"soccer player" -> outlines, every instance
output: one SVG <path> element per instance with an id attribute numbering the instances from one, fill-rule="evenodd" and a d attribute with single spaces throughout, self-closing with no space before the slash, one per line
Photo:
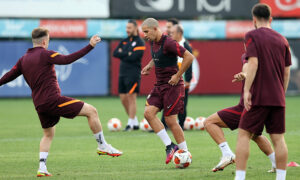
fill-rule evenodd
<path id="1" fill-rule="evenodd" d="M 183 75 L 184 79 L 185 94 L 184 101 L 184 108 L 183 113 L 180 113 L 178 114 L 179 124 L 180 125 L 182 129 L 184 129 L 184 125 L 185 119 L 187 115 L 187 110 L 188 96 L 190 84 L 190 82 L 192 78 L 192 64 Z M 183 47 L 187 49 L 190 53 L 192 53 L 192 49 L 189 44 L 183 36 L 184 30 L 183 32 L 183 28 L 181 25 L 177 24 L 178 25 L 174 25 L 171 29 L 170 36 L 176 41 Z M 182 58 L 180 57 L 178 57 L 178 65 L 180 69 L 182 62 Z"/>
<path id="2" fill-rule="evenodd" d="M 240 121 L 241 115 L 244 109 L 243 94 L 243 88 L 242 90 L 240 101 L 238 105 L 224 109 L 215 113 L 207 118 L 204 122 L 204 126 L 206 130 L 218 145 L 222 153 L 222 157 L 220 161 L 212 170 L 214 172 L 223 170 L 227 166 L 235 162 L 235 154 L 231 150 L 224 136 L 224 134 L 221 128 L 229 128 L 233 130 L 237 129 Z M 270 160 L 272 165 L 272 169 L 267 172 L 275 172 L 276 167 L 275 158 L 275 154 L 268 139 L 264 136 L 260 135 L 261 136 L 252 136 L 252 140 L 256 142 L 260 149 L 268 156 Z M 238 82 L 242 81 L 244 86 L 244 79 L 246 78 L 246 74 L 245 74 L 247 66 L 247 61 L 243 58 L 245 58 L 245 54 L 243 54 L 242 59 L 243 66 L 242 71 L 234 76 L 233 82 Z"/>
<path id="3" fill-rule="evenodd" d="M 152 59 L 142 70 L 142 75 L 148 75 L 155 64 L 156 83 L 147 99 L 144 114 L 144 116 L 150 124 L 155 133 L 158 135 L 166 147 L 166 165 L 170 162 L 174 154 L 177 149 L 187 149 L 187 145 L 185 140 L 183 131 L 177 121 L 177 117 L 178 113 L 183 111 L 184 89 L 184 83 L 181 75 L 187 70 L 193 61 L 194 57 L 191 53 L 181 46 L 174 40 L 172 40 L 169 36 L 163 35 L 159 27 L 158 21 L 152 18 L 147 18 L 142 24 L 142 29 L 145 35 L 145 38 L 151 41 L 151 47 Z M 163 125 L 156 115 L 156 114 L 163 109 L 166 122 L 178 144 L 178 146 L 173 143 L 167 133 Z M 183 57 L 181 68 L 178 70 L 177 60 L 177 56 Z"/>
<path id="4" fill-rule="evenodd" d="M 122 153 L 107 143 L 104 137 L 101 125 L 96 108 L 79 100 L 64 96 L 61 96 L 61 92 L 58 83 L 54 66 L 54 64 L 64 65 L 69 64 L 81 58 L 94 48 L 101 40 L 98 36 L 94 36 L 90 39 L 90 43 L 85 47 L 75 53 L 68 55 L 62 55 L 57 52 L 47 50 L 49 42 L 49 32 L 47 29 L 39 27 L 32 31 L 32 36 L 33 48 L 28 49 L 25 55 L 21 57 L 13 68 L 0 79 L 0 86 L 13 80 L 22 74 L 32 91 L 32 96 L 34 105 L 40 120 L 44 135 L 41 140 L 40 145 L 40 162 L 37 177 L 48 176 L 52 175 L 47 171 L 46 162 L 50 148 L 55 132 L 55 126 L 59 121 L 61 116 L 67 118 L 73 118 L 77 116 L 87 116 L 89 126 L 95 137 L 98 144 L 97 152 L 99 155 L 120 156 Z"/>
<path id="5" fill-rule="evenodd" d="M 129 118 L 125 131 L 138 130 L 139 128 L 138 120 L 136 116 L 136 98 L 139 91 L 140 82 L 141 76 L 140 71 L 141 73 L 141 62 L 145 48 L 144 41 L 139 37 L 137 24 L 135 20 L 129 20 L 126 27 L 126 31 L 128 36 L 126 39 L 122 40 L 114 51 L 113 55 L 121 60 L 119 74 L 119 85 L 118 89 L 120 98 L 122 103 Z"/>
<path id="6" fill-rule="evenodd" d="M 285 95 L 288 85 L 290 72 L 291 58 L 288 41 L 282 35 L 271 29 L 271 9 L 267 4 L 255 4 L 252 10 L 253 19 L 253 23 L 256 29 L 249 32 L 245 35 L 246 53 L 247 65 L 244 89 L 244 105 L 245 109 L 240 120 L 236 151 L 236 180 L 245 179 L 246 173 L 246 166 L 249 154 L 249 142 L 251 137 L 255 135 L 261 135 L 265 125 L 266 130 L 270 135 L 271 141 L 274 146 L 276 163 L 276 180 L 284 180 L 286 176 L 287 148 L 284 137 L 285 127 Z"/>

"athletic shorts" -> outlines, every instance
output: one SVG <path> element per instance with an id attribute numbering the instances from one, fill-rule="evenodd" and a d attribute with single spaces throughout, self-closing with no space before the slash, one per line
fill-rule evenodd
<path id="1" fill-rule="evenodd" d="M 241 115 L 243 112 L 244 107 L 241 105 L 237 105 L 232 107 L 231 107 L 223 109 L 223 110 L 217 112 L 217 113 L 223 122 L 232 130 L 234 130 L 238 128 L 240 121 Z"/>
<path id="2" fill-rule="evenodd" d="M 125 94 L 129 93 L 130 94 L 135 93 L 139 93 L 140 83 L 140 78 L 138 77 L 127 77 L 121 76 L 123 77 L 119 77 L 119 84 L 118 89 L 119 93 L 127 93 Z"/>
<path id="3" fill-rule="evenodd" d="M 151 105 L 156 107 L 160 109 L 160 110 L 164 109 L 164 116 L 168 116 L 183 113 L 184 107 L 184 103 L 185 91 L 184 86 L 183 84 L 179 84 L 175 86 L 171 86 L 170 84 L 163 84 L 165 85 L 155 86 L 154 87 L 148 97 L 146 103 L 146 105 Z"/>
<path id="4" fill-rule="evenodd" d="M 272 134 L 281 134 L 285 132 L 285 107 L 269 106 L 254 106 L 248 111 L 244 110 L 241 119 L 239 126 L 239 128 L 246 130 L 256 135 L 261 135 L 265 125 L 267 133 Z"/>
<path id="5" fill-rule="evenodd" d="M 84 104 L 84 102 L 69 97 L 61 96 L 56 99 L 58 100 L 45 104 L 41 105 L 36 108 L 40 121 L 42 128 L 49 128 L 55 126 L 59 121 L 61 116 L 63 117 L 72 119 L 78 115 L 82 108 Z"/>

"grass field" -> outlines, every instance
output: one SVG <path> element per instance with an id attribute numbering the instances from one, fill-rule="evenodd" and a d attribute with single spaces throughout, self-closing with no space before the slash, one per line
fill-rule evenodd
<path id="1" fill-rule="evenodd" d="M 173 164 L 165 165 L 165 148 L 163 144 L 155 134 L 141 131 L 133 132 L 109 132 L 106 125 L 108 120 L 113 117 L 121 118 L 123 126 L 127 123 L 127 118 L 118 98 L 114 97 L 101 97 L 99 98 L 81 98 L 85 101 L 95 106 L 99 111 L 99 115 L 103 125 L 106 140 L 114 146 L 124 151 L 124 155 L 117 158 L 97 156 L 96 151 L 96 142 L 89 129 L 85 118 L 76 118 L 72 120 L 62 119 L 57 126 L 56 133 L 47 162 L 48 170 L 54 175 L 49 179 L 109 179 L 113 180 L 126 179 L 134 180 L 141 179 L 145 180 L 150 179 L 206 179 L 210 180 L 234 178 L 235 166 L 229 166 L 223 172 L 211 173 L 211 168 L 218 163 L 221 154 L 217 146 L 205 131 L 185 131 L 185 135 L 190 151 L 193 156 L 193 162 L 188 169 L 176 169 Z M 38 163 L 39 142 L 42 135 L 42 130 L 36 113 L 33 106 L 31 99 L 0 99 L 0 179 L 35 179 Z M 289 156 L 288 161 L 295 161 L 300 163 L 300 97 L 287 97 L 286 127 L 287 131 L 285 136 L 289 150 Z M 195 118 L 199 116 L 207 116 L 222 108 L 234 105 L 238 102 L 238 96 L 191 96 L 189 100 L 188 115 Z M 269 160 L 258 148 L 252 141 L 250 156 L 248 163 L 247 179 L 255 180 L 260 179 L 266 180 L 275 179 L 275 174 L 265 173 L 271 166 Z M 230 146 L 235 150 L 237 132 L 225 129 L 225 135 Z M 290 167 L 287 172 L 287 180 L 293 180 L 300 179 L 300 167 Z M 138 116 L 140 120 L 143 116 L 145 97 L 139 97 L 138 102 Z"/>

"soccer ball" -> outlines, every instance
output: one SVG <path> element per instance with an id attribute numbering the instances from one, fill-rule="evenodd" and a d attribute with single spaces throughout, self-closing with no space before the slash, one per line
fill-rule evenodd
<path id="1" fill-rule="evenodd" d="M 122 125 L 120 120 L 117 118 L 113 118 L 109 120 L 107 125 L 109 130 L 112 131 L 119 131 L 120 130 Z"/>
<path id="2" fill-rule="evenodd" d="M 194 119 L 190 117 L 186 117 L 184 124 L 184 129 L 187 130 L 192 130 L 194 128 L 195 124 L 195 123 Z"/>
<path id="3" fill-rule="evenodd" d="M 195 124 L 195 129 L 198 130 L 204 130 L 205 129 L 204 126 L 204 122 L 206 118 L 205 117 L 201 117 L 201 116 L 197 118 L 196 117 Z"/>
<path id="4" fill-rule="evenodd" d="M 173 156 L 173 163 L 174 163 L 176 168 L 187 168 L 192 162 L 192 156 L 190 152 L 186 150 L 182 149 L 180 149 L 176 151 Z"/>
<path id="5" fill-rule="evenodd" d="M 143 131 L 151 131 L 152 129 L 150 125 L 146 119 L 143 119 L 140 123 L 140 129 Z"/>

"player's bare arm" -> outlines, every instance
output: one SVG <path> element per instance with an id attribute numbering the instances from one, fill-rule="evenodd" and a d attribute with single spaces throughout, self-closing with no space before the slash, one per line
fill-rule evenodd
<path id="1" fill-rule="evenodd" d="M 246 70 L 247 77 L 245 81 L 244 90 L 244 106 L 247 111 L 249 111 L 251 107 L 251 96 L 250 89 L 253 83 L 254 79 L 255 78 L 258 67 L 258 61 L 257 57 L 250 57 L 248 60 L 248 66 Z"/>
<path id="2" fill-rule="evenodd" d="M 181 67 L 176 74 L 174 74 L 171 78 L 168 83 L 169 83 L 169 84 L 174 86 L 175 85 L 179 82 L 180 78 L 185 71 L 189 68 L 192 63 L 194 58 L 195 58 L 190 52 L 186 50 L 183 55 L 183 59 Z"/>
<path id="3" fill-rule="evenodd" d="M 154 63 L 153 59 L 142 69 L 141 74 L 144 75 L 149 75 L 151 70 L 154 65 Z"/>
<path id="4" fill-rule="evenodd" d="M 288 87 L 290 76 L 290 66 L 286 66 L 288 67 L 285 67 L 284 72 L 284 89 L 286 93 Z"/>

